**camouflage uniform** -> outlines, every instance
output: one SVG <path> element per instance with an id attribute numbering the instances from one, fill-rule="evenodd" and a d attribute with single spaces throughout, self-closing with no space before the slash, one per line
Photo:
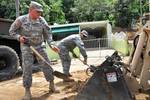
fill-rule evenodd
<path id="1" fill-rule="evenodd" d="M 48 34 L 50 29 L 47 23 L 43 17 L 41 17 L 37 20 L 36 21 L 32 21 L 29 16 L 29 14 L 28 14 L 26 15 L 25 15 L 18 17 L 15 21 L 11 26 L 9 31 L 11 36 L 12 36 L 18 40 L 20 36 L 24 36 L 30 39 L 30 45 L 34 47 L 46 60 L 50 63 L 50 62 L 45 51 L 43 50 L 42 46 L 41 46 L 44 41 L 47 41 L 50 45 L 51 40 L 52 40 L 50 35 Z M 23 74 L 23 84 L 25 88 L 30 88 L 32 84 L 32 71 L 31 67 L 32 67 L 34 61 L 34 57 L 33 53 L 28 45 L 26 44 L 21 43 L 22 60 Z M 47 81 L 53 81 L 54 79 L 53 74 L 52 76 L 53 69 L 45 63 L 38 58 L 37 57 L 38 62 L 41 66 L 41 68 L 44 74 Z"/>
<path id="2" fill-rule="evenodd" d="M 71 35 L 63 39 L 59 42 L 58 46 L 60 50 L 59 55 L 62 63 L 63 69 L 64 74 L 67 74 L 68 76 L 69 72 L 69 71 L 71 63 L 71 57 L 69 55 L 69 51 L 73 52 L 73 49 L 77 46 L 79 49 L 81 53 L 85 60 L 86 58 L 87 60 L 87 55 L 85 50 L 83 40 L 82 42 L 81 38 L 79 34 L 75 34 Z"/>

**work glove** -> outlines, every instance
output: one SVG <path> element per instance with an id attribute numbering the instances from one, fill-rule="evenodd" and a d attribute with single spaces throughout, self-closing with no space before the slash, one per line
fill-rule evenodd
<path id="1" fill-rule="evenodd" d="M 51 49 L 57 53 L 61 52 L 60 51 L 60 50 L 57 46 L 53 45 L 49 46 L 51 47 Z"/>

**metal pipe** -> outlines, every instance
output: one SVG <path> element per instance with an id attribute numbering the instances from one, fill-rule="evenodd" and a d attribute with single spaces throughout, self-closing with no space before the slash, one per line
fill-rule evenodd
<path id="1" fill-rule="evenodd" d="M 19 7 L 20 3 L 19 0 L 15 0 L 16 13 L 16 18 L 19 17 L 20 13 L 19 15 Z"/>

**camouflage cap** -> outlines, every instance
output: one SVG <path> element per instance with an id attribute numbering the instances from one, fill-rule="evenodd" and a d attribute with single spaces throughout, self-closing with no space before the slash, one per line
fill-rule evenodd
<path id="1" fill-rule="evenodd" d="M 82 30 L 81 33 L 86 37 L 88 37 L 88 32 L 86 30 Z"/>
<path id="2" fill-rule="evenodd" d="M 42 5 L 34 1 L 31 1 L 30 6 L 31 7 L 37 10 L 38 11 L 39 11 L 43 12 L 43 8 L 42 10 L 43 6 Z"/>

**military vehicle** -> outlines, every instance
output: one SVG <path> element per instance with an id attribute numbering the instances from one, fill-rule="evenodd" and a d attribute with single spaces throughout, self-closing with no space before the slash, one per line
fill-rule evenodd
<path id="1" fill-rule="evenodd" d="M 18 41 L 13 38 L 9 36 L 9 28 L 13 21 L 11 20 L 4 19 L 0 18 L 0 80 L 6 80 L 4 79 L 12 78 L 15 74 L 16 73 L 19 66 L 19 58 L 21 58 L 20 45 Z"/>

